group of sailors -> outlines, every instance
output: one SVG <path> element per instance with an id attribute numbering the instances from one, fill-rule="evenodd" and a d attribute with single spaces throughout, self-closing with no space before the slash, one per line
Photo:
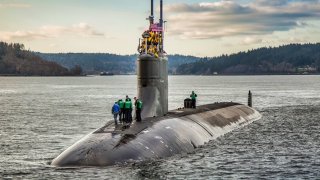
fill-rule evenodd
<path id="1" fill-rule="evenodd" d="M 134 98 L 134 105 L 132 102 L 131 98 L 127 95 L 124 102 L 122 99 L 121 99 L 115 102 L 112 108 L 112 115 L 113 113 L 115 125 L 122 124 L 126 126 L 130 126 L 133 120 L 132 112 L 133 110 L 133 104 L 135 107 L 135 119 L 137 122 L 141 122 L 141 113 L 143 106 L 143 102 L 139 99 L 135 97 Z M 191 108 L 196 108 L 196 101 L 197 95 L 193 90 L 190 96 L 192 102 L 191 104 Z M 118 122 L 119 120 L 119 124 Z"/>
<path id="2" fill-rule="evenodd" d="M 131 98 L 127 95 L 124 102 L 122 99 L 121 99 L 115 102 L 112 108 L 112 113 L 114 117 L 115 125 L 118 125 L 118 121 L 122 124 L 129 125 L 132 123 L 133 119 L 132 113 L 133 109 L 133 104 Z M 135 118 L 137 122 L 141 122 L 141 113 L 143 105 L 142 101 L 139 99 L 135 97 L 134 98 L 135 114 L 136 114 Z"/>
<path id="3" fill-rule="evenodd" d="M 142 38 L 143 38 L 142 42 L 139 46 L 138 48 L 138 52 L 141 54 L 146 53 L 151 55 L 157 58 L 159 57 L 160 47 L 160 45 L 162 41 L 162 36 L 161 32 L 151 31 L 152 30 L 147 30 L 142 34 Z"/>

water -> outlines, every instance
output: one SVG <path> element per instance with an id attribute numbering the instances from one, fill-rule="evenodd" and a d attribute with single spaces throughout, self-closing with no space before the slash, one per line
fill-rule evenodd
<path id="1" fill-rule="evenodd" d="M 112 118 L 110 110 L 113 101 L 123 97 L 127 94 L 132 97 L 136 94 L 136 76 L 112 76 L 108 77 L 0 77 L 0 179 L 120 179 L 237 179 L 318 179 L 320 175 L 320 76 L 215 76 L 211 77 L 201 76 L 169 76 L 169 108 L 173 109 L 181 106 L 184 98 L 194 89 L 199 96 L 198 103 L 203 104 L 221 101 L 230 101 L 246 103 L 248 90 L 253 91 L 254 105 L 262 114 L 263 118 L 245 127 L 234 131 L 210 143 L 190 154 L 182 154 L 167 158 L 118 166 L 95 168 L 57 168 L 49 166 L 49 162 L 64 150 L 85 135 L 99 127 Z"/>

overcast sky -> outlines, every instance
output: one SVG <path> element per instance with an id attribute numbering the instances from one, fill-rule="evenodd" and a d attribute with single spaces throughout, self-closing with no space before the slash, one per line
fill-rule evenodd
<path id="1" fill-rule="evenodd" d="M 310 43 L 320 42 L 320 0 L 186 0 L 164 0 L 165 6 L 166 33 L 165 50 L 170 54 L 178 54 L 202 56 L 213 56 L 232 53 L 265 46 L 275 46 L 292 43 Z M 0 0 L 0 41 L 24 43 L 27 49 L 43 52 L 105 52 L 119 54 L 132 54 L 136 52 L 139 37 L 148 26 L 146 19 L 150 12 L 150 0 Z"/>

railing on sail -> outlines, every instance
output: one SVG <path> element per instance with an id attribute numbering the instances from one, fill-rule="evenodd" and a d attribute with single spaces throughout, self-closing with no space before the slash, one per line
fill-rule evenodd
<path id="1" fill-rule="evenodd" d="M 139 41 L 138 52 L 141 54 L 149 54 L 158 57 L 164 53 L 164 32 L 163 23 L 164 25 L 163 16 L 163 0 L 160 0 L 160 16 L 159 23 L 155 23 L 154 20 L 154 15 L 153 8 L 154 10 L 153 4 L 153 0 L 151 0 L 151 13 L 148 19 L 150 23 L 149 28 L 149 29 L 145 31 L 142 35 L 142 43 L 140 38 Z"/>

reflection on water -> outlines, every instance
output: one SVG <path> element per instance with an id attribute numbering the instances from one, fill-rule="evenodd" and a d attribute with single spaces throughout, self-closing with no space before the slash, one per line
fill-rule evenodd
<path id="1" fill-rule="evenodd" d="M 0 177 L 31 179 L 37 178 L 46 179 L 80 178 L 85 179 L 118 178 L 122 179 L 159 178 L 204 178 L 252 178 L 319 178 L 320 166 L 319 136 L 320 124 L 320 85 L 319 76 L 170 76 L 169 81 L 169 108 L 173 109 L 182 106 L 183 99 L 194 89 L 199 97 L 198 104 L 205 104 L 220 101 L 230 101 L 246 103 L 248 90 L 253 92 L 254 106 L 263 113 L 263 118 L 245 127 L 232 132 L 199 149 L 195 153 L 179 155 L 169 158 L 119 166 L 96 168 L 52 168 L 47 164 L 66 148 L 88 133 L 100 127 L 112 118 L 110 110 L 114 100 L 124 98 L 127 94 L 132 97 L 136 94 L 136 76 L 108 76 L 104 77 L 0 77 Z"/>

